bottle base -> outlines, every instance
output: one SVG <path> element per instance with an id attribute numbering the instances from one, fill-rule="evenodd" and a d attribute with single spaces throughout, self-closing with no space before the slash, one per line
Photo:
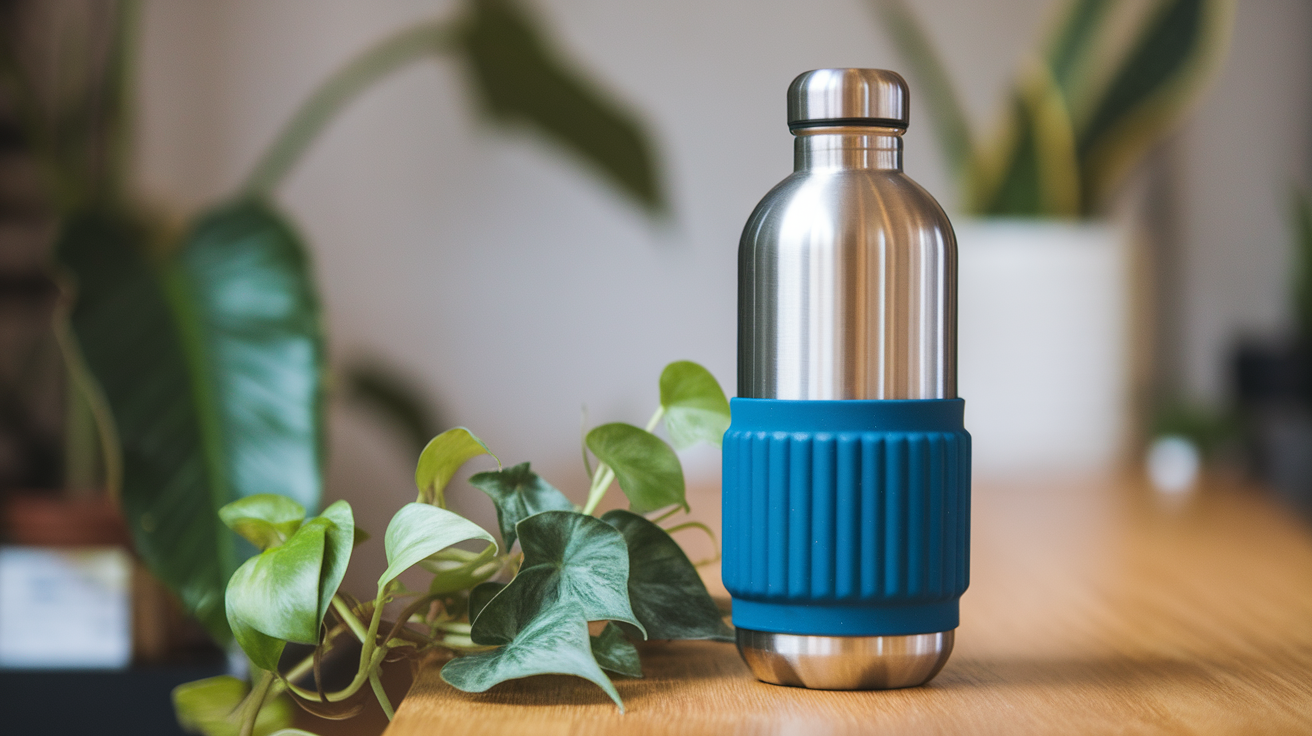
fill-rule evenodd
<path id="1" fill-rule="evenodd" d="M 741 655 L 755 676 L 761 681 L 779 685 L 827 690 L 867 690 L 904 688 L 925 684 L 938 674 L 951 654 L 954 641 L 954 630 L 933 633 L 895 636 L 817 636 L 774 633 L 737 628 L 737 645 Z"/>

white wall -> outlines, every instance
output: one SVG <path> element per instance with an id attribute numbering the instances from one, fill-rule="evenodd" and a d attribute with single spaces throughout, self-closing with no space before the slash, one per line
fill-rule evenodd
<path id="1" fill-rule="evenodd" d="M 538 0 L 532 3 L 568 52 L 639 112 L 659 146 L 677 217 L 663 230 L 559 152 L 520 132 L 501 133 L 481 125 L 458 66 L 446 59 L 405 69 L 360 100 L 320 140 L 279 195 L 313 245 L 336 359 L 369 352 L 383 356 L 423 379 L 453 422 L 470 425 L 508 462 L 530 459 L 556 484 L 579 495 L 585 479 L 577 461 L 581 403 L 587 403 L 592 421 L 644 421 L 656 401 L 655 379 L 664 362 L 685 357 L 707 365 L 732 395 L 735 363 L 735 252 L 741 226 L 757 200 L 791 169 L 791 140 L 784 122 L 784 90 L 795 73 L 823 66 L 901 66 L 862 0 L 667 0 L 658 4 L 604 0 Z M 456 6 L 447 1 L 243 0 L 203 2 L 149 1 L 143 32 L 139 157 L 141 190 L 182 214 L 231 191 L 294 107 L 328 72 L 365 46 L 412 20 L 446 15 Z M 1279 206 L 1284 181 L 1306 173 L 1309 161 L 1309 5 L 1298 0 L 1252 0 L 1241 5 L 1234 58 L 1185 139 L 1190 380 L 1195 389 L 1216 396 L 1221 384 L 1217 367 L 1231 334 L 1241 325 L 1267 329 L 1283 319 L 1287 249 Z M 931 29 L 974 117 L 991 121 L 1021 52 L 1033 45 L 1051 16 L 1049 0 L 997 0 L 987 3 L 920 0 L 915 4 Z M 391 509 L 413 496 L 408 477 L 413 460 L 366 418 L 339 407 L 335 415 L 330 493 L 353 498 L 366 527 L 380 532 Z M 907 136 L 907 170 L 951 208 L 956 199 L 914 93 L 912 127 Z M 693 463 L 702 477 L 715 474 L 714 454 Z"/>

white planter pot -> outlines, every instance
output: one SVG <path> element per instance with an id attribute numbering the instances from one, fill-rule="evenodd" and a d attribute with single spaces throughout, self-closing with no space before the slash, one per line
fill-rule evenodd
<path id="1" fill-rule="evenodd" d="M 955 227 L 959 245 L 959 393 L 966 401 L 966 426 L 972 434 L 974 467 L 984 473 L 1031 471 L 1096 471 L 1111 468 L 1123 452 L 1129 426 L 1129 270 L 1126 239 L 1121 230 L 1103 223 L 1003 219 L 964 221 Z"/>

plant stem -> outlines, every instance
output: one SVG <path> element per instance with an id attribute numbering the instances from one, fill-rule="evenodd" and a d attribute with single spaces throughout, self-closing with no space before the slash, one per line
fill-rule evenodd
<path id="1" fill-rule="evenodd" d="M 242 722 L 238 736 L 252 736 L 258 717 L 259 713 L 263 706 L 265 699 L 274 680 L 274 673 L 266 671 L 261 671 L 261 677 L 243 704 Z"/>
<path id="2" fill-rule="evenodd" d="M 333 607 L 336 609 L 356 637 L 360 640 L 362 644 L 366 641 L 368 634 L 363 625 L 351 610 L 349 605 L 338 595 L 334 595 L 332 602 Z"/>
<path id="3" fill-rule="evenodd" d="M 380 679 L 377 672 L 372 672 L 369 678 L 370 684 L 378 701 L 389 721 L 394 718 L 394 710 L 384 690 Z"/>
<path id="4" fill-rule="evenodd" d="M 649 433 L 654 431 L 656 427 L 663 417 L 665 412 L 665 408 L 662 404 L 656 410 L 650 419 L 645 429 Z"/>
<path id="5" fill-rule="evenodd" d="M 683 508 L 679 506 L 674 506 L 658 517 L 654 519 L 649 520 L 657 524 L 666 520 L 683 510 Z"/>
<path id="6" fill-rule="evenodd" d="M 609 487 L 615 478 L 615 474 L 608 464 L 602 462 L 596 467 L 586 504 L 583 510 L 584 514 L 592 515 L 604 497 Z M 665 412 L 664 405 L 658 407 L 650 419 L 645 429 L 648 432 L 652 432 L 663 417 Z"/>
<path id="7" fill-rule="evenodd" d="M 379 585 L 378 592 L 374 602 L 374 608 L 368 629 L 362 641 L 362 646 L 360 658 L 360 667 L 357 673 L 357 679 L 370 674 L 375 666 L 374 661 L 374 655 L 376 650 L 380 655 L 385 653 L 386 649 L 377 647 L 377 636 L 384 604 L 387 599 L 387 592 L 388 584 Z"/>
<path id="8" fill-rule="evenodd" d="M 403 30 L 371 47 L 350 61 L 322 83 L 300 107 L 266 150 L 246 182 L 243 190 L 248 194 L 266 196 L 281 182 L 296 164 L 308 146 L 335 116 L 353 99 L 380 79 L 415 60 L 447 50 L 457 37 L 458 24 L 450 22 L 427 22 Z"/>
<path id="9" fill-rule="evenodd" d="M 591 515 L 604 497 L 607 490 L 615 477 L 615 473 L 605 462 L 598 464 L 583 513 Z"/>
<path id="10" fill-rule="evenodd" d="M 339 702 L 354 695 L 369 678 L 369 674 L 381 663 L 387 652 L 387 647 L 378 647 L 369 660 L 366 666 L 362 667 L 347 687 L 332 693 L 326 693 L 322 699 L 317 692 L 308 691 L 286 680 L 282 681 L 285 687 L 300 698 L 314 702 Z"/>

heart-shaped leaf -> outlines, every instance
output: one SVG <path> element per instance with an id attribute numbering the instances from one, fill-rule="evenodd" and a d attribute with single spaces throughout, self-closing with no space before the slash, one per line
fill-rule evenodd
<path id="1" fill-rule="evenodd" d="M 505 587 L 505 583 L 493 582 L 484 582 L 471 589 L 468 603 L 469 621 L 474 621 L 490 601 Z"/>
<path id="2" fill-rule="evenodd" d="M 233 713 L 250 689 L 248 684 L 232 676 L 224 675 L 178 685 L 171 693 L 175 714 L 180 726 L 186 731 L 211 736 L 237 736 L 241 725 Z M 292 723 L 291 704 L 283 697 L 268 699 L 258 714 L 253 733 L 257 736 L 269 736 L 274 732 L 287 727 Z"/>
<path id="3" fill-rule="evenodd" d="M 512 641 L 520 629 L 547 607 L 568 604 L 577 606 L 587 621 L 613 620 L 624 621 L 641 628 L 629 604 L 626 584 L 629 562 L 623 535 L 609 525 L 593 517 L 570 511 L 547 511 L 520 521 L 517 531 L 524 554 L 523 564 L 517 576 L 483 608 L 473 623 L 471 637 L 477 644 L 502 645 Z"/>
<path id="4" fill-rule="evenodd" d="M 478 539 L 486 540 L 495 547 L 496 543 L 493 537 L 479 526 L 450 511 L 423 503 L 414 502 L 405 505 L 398 511 L 389 524 L 384 538 L 388 567 L 379 579 L 380 588 L 394 580 L 400 573 L 422 560 L 439 551 L 462 541 Z"/>
<path id="5" fill-rule="evenodd" d="M 305 517 L 305 508 L 291 498 L 274 494 L 256 494 L 227 504 L 219 509 L 219 518 L 231 529 L 262 550 L 278 546 L 283 543 L 299 528 Z"/>
<path id="6" fill-rule="evenodd" d="M 356 530 L 352 510 L 348 502 L 339 499 L 324 510 L 320 517 L 332 522 L 325 535 L 324 556 L 321 570 L 318 619 L 322 621 L 341 582 L 348 566 L 356 538 Z"/>
<path id="7" fill-rule="evenodd" d="M 470 477 L 469 483 L 489 495 L 495 505 L 505 548 L 510 549 L 516 540 L 515 526 L 522 520 L 537 513 L 550 510 L 573 511 L 574 505 L 562 493 L 530 470 L 530 463 L 526 462 L 510 468 L 476 474 Z"/>
<path id="8" fill-rule="evenodd" d="M 448 662 L 441 670 L 441 676 L 448 683 L 464 692 L 483 692 L 495 685 L 508 680 L 543 674 L 562 674 L 582 677 L 600 686 L 623 712 L 623 704 L 609 679 L 602 671 L 593 655 L 587 625 L 587 615 L 577 603 L 563 601 L 542 609 L 523 626 L 509 642 L 493 651 L 462 656 Z"/>
<path id="9" fill-rule="evenodd" d="M 732 641 L 733 633 L 724 622 L 697 571 L 677 543 L 661 528 L 645 518 L 624 510 L 612 510 L 601 518 L 622 533 L 627 545 L 629 557 L 628 593 L 633 610 L 650 639 L 708 639 Z"/>
<path id="10" fill-rule="evenodd" d="M 601 461 L 613 468 L 621 488 L 629 499 L 633 512 L 644 513 L 672 505 L 686 507 L 684 478 L 678 457 L 669 445 L 651 433 L 629 424 L 613 423 L 596 427 L 587 434 L 586 441 L 589 448 Z"/>
<path id="11" fill-rule="evenodd" d="M 664 409 L 664 422 L 672 443 L 676 449 L 685 449 L 702 440 L 719 447 L 730 423 L 730 406 L 720 386 L 712 374 L 703 367 L 690 361 L 676 361 L 665 367 L 660 378 L 661 405 Z"/>
<path id="12" fill-rule="evenodd" d="M 630 677 L 641 678 L 642 674 L 639 656 L 636 648 L 623 634 L 620 628 L 614 622 L 608 622 L 599 636 L 590 637 L 592 652 L 597 663 L 603 670 Z"/>
<path id="13" fill-rule="evenodd" d="M 497 458 L 479 438 L 463 427 L 457 427 L 446 431 L 430 440 L 421 453 L 415 473 L 415 481 L 419 493 L 418 502 L 445 507 L 444 491 L 451 478 L 464 463 L 473 458 L 485 454 Z"/>
<path id="14" fill-rule="evenodd" d="M 282 545 L 265 551 L 249 560 L 240 567 L 229 583 L 226 596 L 229 619 L 272 638 L 309 644 L 318 642 L 320 618 L 320 589 L 327 531 L 335 524 L 326 518 L 317 517 L 308 521 Z M 259 666 L 269 669 L 264 661 Z"/>

